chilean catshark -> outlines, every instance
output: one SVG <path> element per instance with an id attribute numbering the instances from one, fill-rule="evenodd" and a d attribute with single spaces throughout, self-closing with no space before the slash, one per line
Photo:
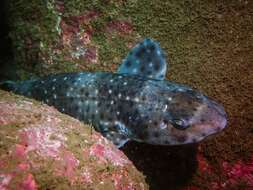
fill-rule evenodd
<path id="1" fill-rule="evenodd" d="M 92 73 L 86 72 L 57 74 L 37 79 L 18 82 L 6 81 L 0 85 L 2 88 L 25 96 L 34 98 L 53 106 L 62 112 L 70 115 L 86 123 L 90 123 L 98 131 L 117 146 L 121 147 L 129 140 L 133 140 L 152 144 L 167 145 L 175 145 L 199 142 L 206 137 L 222 130 L 226 125 L 227 121 L 225 112 L 222 106 L 198 91 L 184 85 L 178 84 L 165 80 L 165 76 L 167 68 L 164 52 L 160 47 L 159 43 L 151 39 L 146 38 L 132 49 L 119 67 L 117 73 L 103 72 L 98 72 Z"/>

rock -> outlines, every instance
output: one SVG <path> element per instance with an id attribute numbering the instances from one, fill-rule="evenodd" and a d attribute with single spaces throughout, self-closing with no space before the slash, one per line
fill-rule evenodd
<path id="1" fill-rule="evenodd" d="M 8 23 L 10 27 L 10 38 L 12 42 L 12 49 L 14 56 L 13 62 L 18 65 L 17 75 L 22 79 L 26 79 L 34 75 L 44 75 L 49 73 L 64 72 L 70 72 L 84 70 L 109 70 L 109 68 L 113 68 L 121 62 L 122 50 L 125 56 L 129 50 L 127 46 L 130 43 L 135 44 L 137 36 L 134 32 L 132 22 L 125 16 L 123 16 L 121 9 L 123 6 L 121 2 L 95 2 L 91 1 L 85 3 L 74 0 L 71 0 L 66 2 L 54 0 L 43 1 L 39 2 L 34 0 L 30 1 L 26 0 L 22 0 L 18 2 L 10 0 L 7 7 Z"/>
<path id="2" fill-rule="evenodd" d="M 93 189 L 138 190 L 148 189 L 143 176 L 133 165 L 123 153 L 107 140 L 89 126 L 83 124 L 77 120 L 66 115 L 60 113 L 54 108 L 35 101 L 0 90 L 0 189 L 26 189 L 30 190 L 41 189 Z"/>

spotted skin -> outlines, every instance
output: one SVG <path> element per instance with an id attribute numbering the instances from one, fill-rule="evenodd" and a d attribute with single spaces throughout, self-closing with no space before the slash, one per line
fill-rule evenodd
<path id="1" fill-rule="evenodd" d="M 189 87 L 171 82 L 164 79 L 166 68 L 166 62 L 163 54 L 157 42 L 149 39 L 145 39 L 132 50 L 119 68 L 117 73 L 100 72 L 92 73 L 85 72 L 58 74 L 45 77 L 36 80 L 24 81 L 18 83 L 10 82 L 3 83 L 1 87 L 19 94 L 37 99 L 55 107 L 60 111 L 70 115 L 86 123 L 90 123 L 107 138 L 119 147 L 123 146 L 129 139 L 152 144 L 171 145 L 194 143 L 199 141 L 210 135 L 221 131 L 226 125 L 226 114 L 223 107 L 199 92 L 194 90 Z"/>
<path id="2" fill-rule="evenodd" d="M 160 47 L 158 43 L 151 39 L 144 39 L 144 41 L 138 44 L 129 52 L 128 56 L 124 59 L 122 63 L 118 69 L 118 73 L 124 73 L 136 75 L 137 74 L 145 78 L 151 78 L 159 80 L 164 80 L 166 72 L 167 66 L 164 53 L 162 49 Z"/>

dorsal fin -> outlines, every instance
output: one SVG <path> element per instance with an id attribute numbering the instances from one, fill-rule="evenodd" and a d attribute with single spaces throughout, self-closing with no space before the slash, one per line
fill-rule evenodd
<path id="1" fill-rule="evenodd" d="M 163 80 L 165 77 L 167 66 L 163 50 L 162 50 L 157 42 L 151 39 L 146 38 L 132 49 L 119 67 L 118 69 L 118 73 L 125 74 L 138 75 L 146 78 L 150 78 L 158 80 Z"/>

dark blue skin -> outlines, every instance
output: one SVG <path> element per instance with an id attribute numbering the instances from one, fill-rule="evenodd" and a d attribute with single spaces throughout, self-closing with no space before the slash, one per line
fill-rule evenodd
<path id="1" fill-rule="evenodd" d="M 226 115 L 222 106 L 198 92 L 189 87 L 170 82 L 164 79 L 167 65 L 162 51 L 157 42 L 149 39 L 145 39 L 132 50 L 119 68 L 118 73 L 108 73 L 104 72 L 90 73 L 70 73 L 53 75 L 36 80 L 24 81 L 19 83 L 7 82 L 2 84 L 3 88 L 10 90 L 16 93 L 37 99 L 55 107 L 60 111 L 68 114 L 86 123 L 90 123 L 107 138 L 114 142 L 118 147 L 122 146 L 130 139 L 151 144 L 172 145 L 191 143 L 197 142 L 210 135 L 221 131 L 226 125 Z"/>

